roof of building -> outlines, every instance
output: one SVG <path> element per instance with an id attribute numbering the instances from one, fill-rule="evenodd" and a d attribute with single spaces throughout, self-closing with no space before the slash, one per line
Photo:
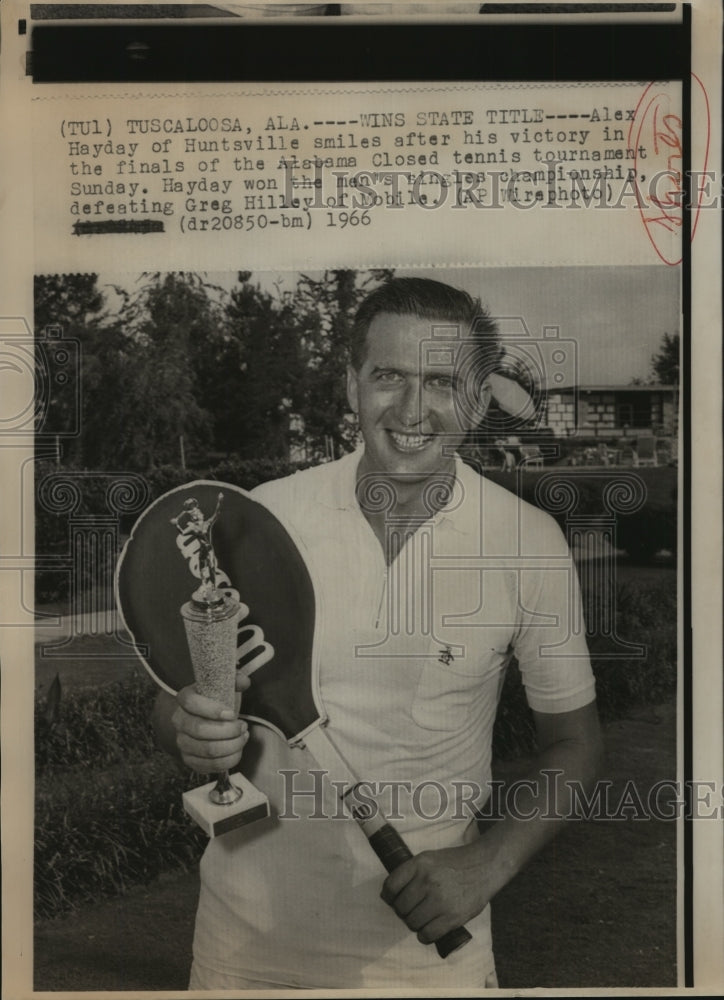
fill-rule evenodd
<path id="1" fill-rule="evenodd" d="M 600 392 L 651 392 L 655 391 L 674 392 L 679 388 L 675 385 L 663 384 L 639 384 L 617 385 L 606 384 L 584 385 L 554 386 L 548 386 L 547 390 L 549 394 L 557 392 L 571 392 L 578 391 L 579 393 Z"/>

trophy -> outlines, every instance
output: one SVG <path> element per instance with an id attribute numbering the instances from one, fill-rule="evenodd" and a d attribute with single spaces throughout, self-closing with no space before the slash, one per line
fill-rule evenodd
<path id="1" fill-rule="evenodd" d="M 221 703 L 237 714 L 240 707 L 240 696 L 236 690 L 237 635 L 241 605 L 232 595 L 217 588 L 217 562 L 211 540 L 211 530 L 220 513 L 223 495 L 220 491 L 214 513 L 206 519 L 196 499 L 190 497 L 184 503 L 182 512 L 170 521 L 196 548 L 196 562 L 201 583 L 180 610 L 183 620 L 198 693 Z M 223 771 L 215 781 L 184 793 L 183 800 L 185 810 L 211 838 L 217 836 L 269 815 L 268 799 L 241 774 Z"/>

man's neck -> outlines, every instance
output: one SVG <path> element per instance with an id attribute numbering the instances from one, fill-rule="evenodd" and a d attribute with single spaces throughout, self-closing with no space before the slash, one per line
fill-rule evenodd
<path id="1" fill-rule="evenodd" d="M 357 495 L 360 508 L 382 546 L 388 563 L 392 562 L 407 539 L 413 535 L 419 527 L 446 506 L 451 497 L 455 479 L 455 459 L 451 458 L 446 469 L 424 479 L 412 481 L 376 473 L 370 469 L 363 453 L 357 469 Z"/>

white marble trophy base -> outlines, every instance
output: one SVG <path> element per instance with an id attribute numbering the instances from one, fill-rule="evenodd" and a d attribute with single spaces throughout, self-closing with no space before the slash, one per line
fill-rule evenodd
<path id="1" fill-rule="evenodd" d="M 209 792 L 215 787 L 215 781 L 183 793 L 183 805 L 186 812 L 204 831 L 211 839 L 269 816 L 269 805 L 267 797 L 242 775 L 234 772 L 230 777 L 231 783 L 242 790 L 242 797 L 234 803 L 227 805 L 215 805 L 209 798 Z"/>

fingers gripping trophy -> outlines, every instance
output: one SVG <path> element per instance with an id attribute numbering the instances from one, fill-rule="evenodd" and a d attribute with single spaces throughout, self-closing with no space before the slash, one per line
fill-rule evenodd
<path id="1" fill-rule="evenodd" d="M 235 598 L 217 588 L 217 561 L 211 538 L 212 528 L 219 516 L 224 494 L 219 492 L 214 513 L 207 519 L 195 498 L 186 499 L 180 514 L 170 521 L 190 544 L 197 544 L 198 573 L 201 583 L 180 610 L 191 657 L 197 692 L 238 713 L 240 706 L 240 696 L 236 690 L 237 631 L 241 605 Z M 239 773 L 231 777 L 228 771 L 223 771 L 214 783 L 184 793 L 184 807 L 211 837 L 230 830 L 269 813 L 265 797 Z M 223 807 L 222 814 L 213 807 Z"/>

